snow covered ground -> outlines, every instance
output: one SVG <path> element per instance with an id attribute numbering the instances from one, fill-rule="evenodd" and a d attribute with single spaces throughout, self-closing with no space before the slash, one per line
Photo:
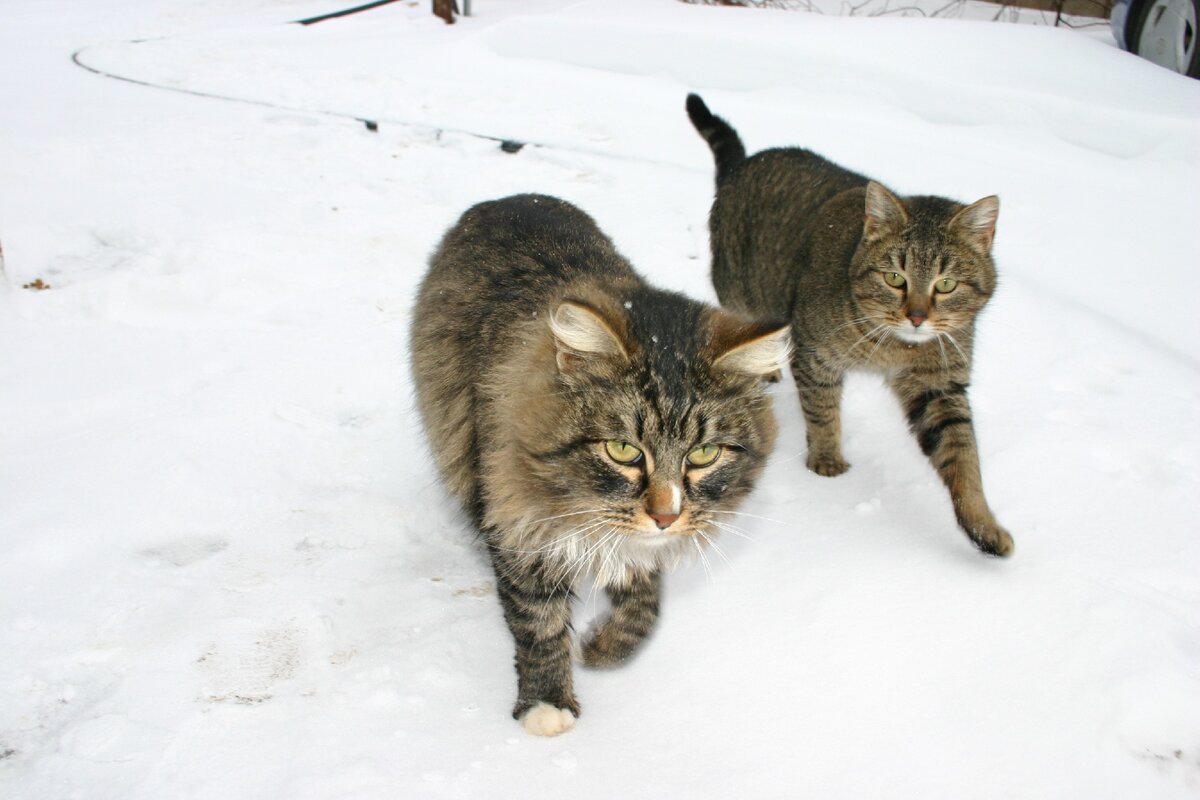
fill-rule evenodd
<path id="1" fill-rule="evenodd" d="M 475 16 L 446 27 L 415 1 L 304 28 L 286 22 L 349 5 L 325 0 L 12 0 L 0 12 L 0 691 L 0 797 L 16 799 L 520 797 L 1173 798 L 1200 792 L 1200 327 L 1194 278 L 1200 186 L 1200 86 L 1117 50 L 1106 36 L 1024 25 L 699 7 L 668 0 L 474 0 Z M 982 558 L 955 528 L 948 499 L 877 378 L 855 378 L 846 392 L 847 475 L 823 479 L 803 469 L 803 427 L 793 389 L 777 389 L 782 444 L 740 523 L 749 538 L 725 537 L 709 574 L 697 563 L 669 577 L 661 627 L 637 661 L 615 672 L 578 672 L 584 714 L 574 732 L 550 741 L 526 736 L 508 714 L 515 691 L 511 646 L 483 557 L 436 481 L 413 411 L 405 338 L 412 293 L 438 236 L 471 203 L 525 190 L 557 194 L 588 209 L 651 281 L 706 299 L 711 157 L 682 110 L 690 90 L 739 128 L 749 147 L 804 144 L 906 192 L 1003 198 L 997 244 L 1003 286 L 983 320 L 973 396 L 989 499 L 1018 544 L 1010 561 Z M 103 78 L 72 63 L 139 81 L 252 102 L 232 102 Z M 581 628 L 598 604 L 586 595 L 578 608 Z M 532 143 L 508 155 L 497 139 Z"/>

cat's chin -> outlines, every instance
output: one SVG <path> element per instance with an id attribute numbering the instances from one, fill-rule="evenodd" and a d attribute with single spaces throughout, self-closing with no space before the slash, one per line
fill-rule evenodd
<path id="1" fill-rule="evenodd" d="M 933 341 L 938 338 L 939 333 L 929 326 L 924 326 L 917 328 L 906 325 L 904 326 L 895 326 L 891 329 L 893 334 L 898 338 L 907 344 L 914 345 L 918 345 Z"/>
<path id="2" fill-rule="evenodd" d="M 621 551 L 626 564 L 645 569 L 673 569 L 684 555 L 690 552 L 693 547 L 694 534 L 656 531 L 632 533 L 626 536 L 622 544 Z"/>
<path id="3" fill-rule="evenodd" d="M 680 539 L 680 535 L 656 530 L 652 532 L 648 531 L 637 530 L 626 532 L 623 542 L 624 549 L 637 548 L 651 551 L 660 549 L 667 546 Z"/>

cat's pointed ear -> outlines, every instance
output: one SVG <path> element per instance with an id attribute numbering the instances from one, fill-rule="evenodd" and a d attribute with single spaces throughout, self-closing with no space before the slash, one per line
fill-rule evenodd
<path id="1" fill-rule="evenodd" d="M 574 300 L 565 300 L 554 309 L 549 319 L 557 350 L 557 363 L 560 371 L 571 371 L 583 365 L 589 357 L 627 357 L 627 352 L 618 335 L 600 311 L 590 305 Z"/>
<path id="2" fill-rule="evenodd" d="M 790 326 L 774 321 L 745 321 L 723 312 L 717 312 L 713 321 L 710 348 L 713 355 L 712 361 L 714 369 L 734 372 L 749 376 L 766 378 L 779 372 L 786 365 L 791 347 Z"/>
<path id="3" fill-rule="evenodd" d="M 869 181 L 866 188 L 865 213 L 863 235 L 866 240 L 875 240 L 889 234 L 898 233 L 908 222 L 908 216 L 902 203 L 897 197 L 882 185 L 874 181 Z"/>
<path id="4" fill-rule="evenodd" d="M 951 219 L 950 228 L 958 230 L 966 239 L 984 252 L 989 252 L 993 243 L 999 210 L 999 198 L 993 195 L 981 199 L 961 210 Z"/>

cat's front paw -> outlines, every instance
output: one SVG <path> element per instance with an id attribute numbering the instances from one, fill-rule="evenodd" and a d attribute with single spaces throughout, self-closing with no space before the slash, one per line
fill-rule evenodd
<path id="1" fill-rule="evenodd" d="M 833 477 L 846 472 L 851 465 L 839 455 L 833 454 L 809 454 L 807 461 L 807 465 L 810 470 L 822 476 Z"/>
<path id="2" fill-rule="evenodd" d="M 1014 541 L 1011 535 L 999 524 L 993 522 L 977 525 L 963 526 L 965 531 L 977 547 L 986 554 L 999 557 L 1006 557 L 1012 554 L 1014 547 Z"/>
<path id="3" fill-rule="evenodd" d="M 519 718 L 527 734 L 550 737 L 559 735 L 572 729 L 576 720 L 576 715 L 566 708 L 559 708 L 545 701 L 535 704 Z"/>
<path id="4" fill-rule="evenodd" d="M 610 668 L 618 666 L 630 656 L 634 648 L 633 644 L 627 643 L 614 636 L 606 624 L 599 627 L 582 645 L 582 660 L 585 666 L 592 668 Z"/>

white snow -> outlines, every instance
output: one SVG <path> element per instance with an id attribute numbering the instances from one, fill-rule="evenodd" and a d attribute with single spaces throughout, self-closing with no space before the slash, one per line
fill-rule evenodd
<path id="1" fill-rule="evenodd" d="M 445 27 L 421 0 L 303 28 L 287 22 L 354 4 L 324 0 L 12 0 L 0 12 L 0 660 L 0 797 L 17 799 L 519 797 L 1174 798 L 1200 791 L 1200 368 L 1195 282 L 1197 210 L 1200 206 L 1200 86 L 1116 49 L 1105 35 L 1027 25 L 702 7 L 665 0 L 474 0 L 475 16 Z M 618 670 L 576 673 L 583 714 L 568 734 L 532 738 L 509 715 L 516 689 L 511 646 L 484 557 L 437 482 L 413 410 L 405 339 L 413 290 L 441 233 L 473 202 L 529 190 L 559 195 L 586 208 L 654 283 L 709 300 L 706 216 L 712 193 L 712 158 L 682 110 L 687 91 L 697 91 L 757 149 L 781 144 L 809 146 L 902 192 L 1003 199 L 996 245 L 1003 286 L 983 320 L 972 396 L 990 502 L 1017 540 L 1011 560 L 983 558 L 955 528 L 948 498 L 877 378 L 855 377 L 845 395 L 847 475 L 828 480 L 805 471 L 799 404 L 786 382 L 775 392 L 782 431 L 778 452 L 720 556 L 669 576 L 660 628 L 636 661 Z M 71 63 L 73 52 L 89 67 L 147 83 L 253 102 L 233 102 L 102 78 Z M 585 588 L 577 629 L 604 608 Z M 499 150 L 501 138 L 532 143 L 513 155 Z"/>

